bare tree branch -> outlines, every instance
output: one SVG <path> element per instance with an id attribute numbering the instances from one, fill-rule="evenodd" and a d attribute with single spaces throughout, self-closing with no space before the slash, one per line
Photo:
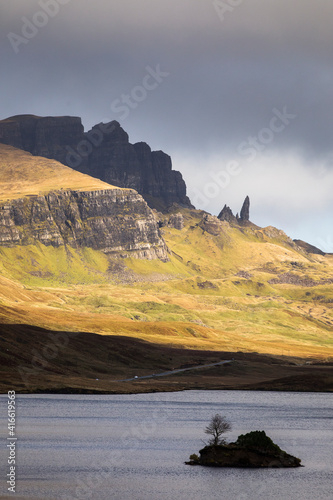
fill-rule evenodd
<path id="1" fill-rule="evenodd" d="M 226 442 L 225 438 L 221 438 L 221 435 L 231 430 L 231 425 L 229 421 L 223 416 L 217 414 L 212 417 L 210 422 L 205 429 L 205 433 L 210 435 L 213 437 L 207 442 L 211 445 L 225 444 Z"/>

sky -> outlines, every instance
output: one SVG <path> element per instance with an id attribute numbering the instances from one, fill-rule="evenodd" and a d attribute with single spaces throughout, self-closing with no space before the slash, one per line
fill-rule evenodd
<path id="1" fill-rule="evenodd" d="M 145 141 L 155 150 L 163 150 L 171 156 L 174 169 L 183 173 L 193 205 L 216 216 L 226 203 L 238 213 L 247 194 L 250 198 L 250 220 L 261 227 L 271 225 L 283 230 L 292 238 L 305 240 L 327 252 L 333 252 L 333 140 L 333 32 L 332 28 L 333 4 L 331 0 L 162 0 L 0 0 L 0 104 L 0 119 L 19 114 L 50 116 L 68 115 L 81 117 L 86 131 L 97 123 L 117 120 L 129 135 L 131 142 Z"/>

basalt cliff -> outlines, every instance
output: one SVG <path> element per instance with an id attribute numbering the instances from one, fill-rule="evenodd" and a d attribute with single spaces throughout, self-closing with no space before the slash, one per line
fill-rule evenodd
<path id="1" fill-rule="evenodd" d="M 141 196 L 133 190 L 112 189 L 108 190 L 80 192 L 74 191 L 55 191 L 42 196 L 32 196 L 11 201 L 0 206 L 0 246 L 27 245 L 39 242 L 47 246 L 51 245 L 57 247 L 64 245 L 69 245 L 74 248 L 85 247 L 103 251 L 108 254 L 118 254 L 122 257 L 132 256 L 147 259 L 159 258 L 164 261 L 168 260 L 166 245 L 161 237 L 153 214 Z"/>
<path id="2" fill-rule="evenodd" d="M 141 142 L 131 145 L 128 135 L 116 120 L 106 124 L 101 123 L 93 127 L 89 132 L 85 133 L 80 117 L 39 117 L 32 115 L 19 115 L 0 121 L 0 142 L 29 152 L 34 155 L 54 159 L 75 170 L 92 176 L 115 186 L 134 189 L 144 197 L 150 207 L 166 212 L 174 203 L 187 208 L 192 206 L 189 199 L 186 195 L 186 186 L 181 173 L 173 170 L 170 156 L 161 151 L 152 151 L 148 144 Z"/>

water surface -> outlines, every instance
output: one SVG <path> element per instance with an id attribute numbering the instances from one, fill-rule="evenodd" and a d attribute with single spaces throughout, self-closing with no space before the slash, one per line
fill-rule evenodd
<path id="1" fill-rule="evenodd" d="M 15 498 L 54 499 L 171 500 L 233 499 L 238 500 L 326 500 L 333 499 L 332 479 L 333 447 L 333 395 L 325 393 L 296 393 L 229 391 L 187 391 L 176 393 L 163 393 L 140 395 L 83 396 L 79 395 L 17 395 L 18 478 Z M 226 469 L 191 467 L 184 464 L 191 453 L 197 453 L 207 436 L 202 432 L 214 413 L 225 415 L 234 426 L 228 437 L 233 441 L 239 434 L 254 430 L 264 430 L 285 451 L 301 458 L 305 467 L 293 469 Z M 0 458 L 6 469 L 6 450 L 1 446 Z M 1 477 L 1 495 L 6 495 L 6 483 Z M 1 418 L 1 427 L 6 428 L 6 420 Z M 6 395 L 1 395 L 2 402 L 6 404 Z"/>

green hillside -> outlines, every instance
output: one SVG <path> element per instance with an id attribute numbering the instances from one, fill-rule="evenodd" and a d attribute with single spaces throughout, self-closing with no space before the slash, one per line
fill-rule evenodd
<path id="1" fill-rule="evenodd" d="M 22 322 L 48 328 L 132 336 L 165 344 L 195 348 L 253 351 L 290 355 L 327 357 L 332 355 L 333 309 L 333 289 L 328 277 L 332 275 L 333 257 L 306 254 L 303 250 L 291 247 L 289 239 L 280 232 L 273 238 L 268 237 L 265 230 L 249 228 L 232 228 L 225 222 L 222 233 L 215 237 L 200 228 L 201 212 L 185 210 L 186 226 L 181 230 L 165 227 L 162 232 L 170 251 L 170 262 L 110 258 L 101 252 L 85 249 L 54 248 L 41 245 L 12 248 L 0 248 L 1 279 L 0 284 L 1 315 L 3 322 Z"/>
<path id="2" fill-rule="evenodd" d="M 219 223 L 219 230 L 212 233 L 203 222 L 205 212 L 176 207 L 176 213 L 182 212 L 185 227 L 180 230 L 168 226 L 168 215 L 155 215 L 164 222 L 161 232 L 168 246 L 170 261 L 129 259 L 108 255 L 96 250 L 63 246 L 56 248 L 39 244 L 26 246 L 0 247 L 0 308 L 1 322 L 28 324 L 55 330 L 79 331 L 135 337 L 161 344 L 190 348 L 232 351 L 252 351 L 290 356 L 330 358 L 333 352 L 333 257 L 308 253 L 296 244 L 281 231 L 271 227 L 261 229 L 251 224 L 230 226 L 227 222 Z M 8 146 L 0 146 L 0 196 L 2 200 L 49 191 L 55 188 L 88 189 L 113 188 L 106 184 L 74 171 L 52 160 L 37 158 Z"/>

